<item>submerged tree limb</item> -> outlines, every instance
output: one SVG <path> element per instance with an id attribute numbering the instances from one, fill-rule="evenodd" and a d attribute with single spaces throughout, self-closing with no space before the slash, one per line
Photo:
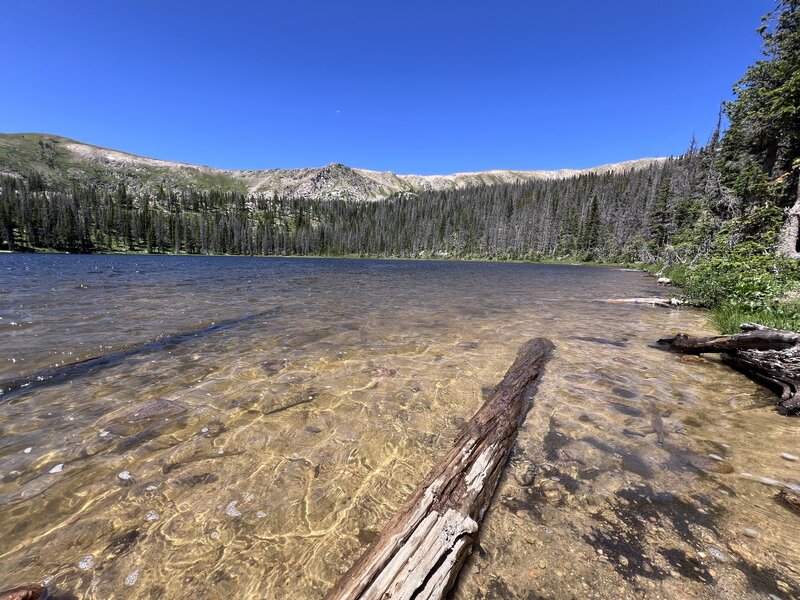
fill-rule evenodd
<path id="1" fill-rule="evenodd" d="M 679 334 L 675 337 L 658 340 L 659 344 L 664 345 L 675 351 L 687 354 L 720 353 L 726 363 L 774 390 L 780 395 L 776 405 L 782 414 L 800 414 L 800 334 L 793 332 L 773 329 L 753 324 L 745 324 L 741 326 L 744 332 L 728 336 L 691 337 L 685 334 Z"/>
<path id="2" fill-rule="evenodd" d="M 517 431 L 527 412 L 529 402 L 526 391 L 537 381 L 554 345 L 548 339 L 536 338 L 521 346 L 515 361 L 502 380 L 493 390 L 490 398 L 473 417 L 450 451 L 439 461 L 367 550 L 325 596 L 325 600 L 386 599 L 420 600 L 443 598 L 452 585 L 469 551 L 515 441 Z"/>
<path id="3" fill-rule="evenodd" d="M 216 322 L 203 328 L 167 335 L 152 341 L 75 362 L 39 370 L 28 375 L 8 380 L 0 380 L 0 404 L 9 401 L 19 393 L 26 393 L 34 389 L 56 385 L 65 381 L 87 376 L 100 370 L 115 366 L 130 358 L 155 353 L 217 333 L 238 325 L 252 322 L 277 314 L 281 307 L 277 307 L 269 310 L 232 319 Z"/>

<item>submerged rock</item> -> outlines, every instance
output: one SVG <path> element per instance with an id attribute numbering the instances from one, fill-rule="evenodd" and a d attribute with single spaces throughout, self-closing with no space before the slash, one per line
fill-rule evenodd
<path id="1" fill-rule="evenodd" d="M 393 367 L 389 366 L 379 366 L 372 371 L 372 375 L 375 377 L 395 377 L 397 374 L 397 369 Z"/>
<path id="2" fill-rule="evenodd" d="M 145 515 L 145 521 L 149 522 L 153 522 L 159 520 L 160 516 L 158 512 L 154 510 L 149 510 Z"/>
<path id="3" fill-rule="evenodd" d="M 138 529 L 132 529 L 113 538 L 104 550 L 104 559 L 108 560 L 120 557 L 128 552 L 144 537 Z"/>
<path id="4" fill-rule="evenodd" d="M 133 475 L 129 471 L 125 470 L 120 472 L 117 476 L 119 481 L 118 480 L 119 485 L 125 487 L 133 485 L 135 482 Z"/>
<path id="5" fill-rule="evenodd" d="M 261 370 L 269 375 L 275 374 L 280 371 L 286 367 L 286 361 L 282 359 L 278 360 L 269 360 L 264 362 L 260 364 Z"/>
<path id="6" fill-rule="evenodd" d="M 715 560 L 722 563 L 728 562 L 729 558 L 727 554 L 717 548 L 713 547 L 708 547 L 708 554 Z"/>
<path id="7" fill-rule="evenodd" d="M 217 481 L 219 477 L 215 474 L 210 472 L 202 472 L 204 473 L 192 474 L 181 477 L 175 479 L 174 482 L 180 485 L 184 485 L 189 487 L 193 487 L 197 485 L 209 484 Z"/>
<path id="8" fill-rule="evenodd" d="M 130 587 L 136 584 L 138 580 L 139 573 L 138 569 L 128 574 L 124 579 L 123 583 L 126 587 Z"/>
<path id="9" fill-rule="evenodd" d="M 515 474 L 515 478 L 520 485 L 524 487 L 531 486 L 535 482 L 536 476 L 537 471 L 535 465 L 528 465 L 528 467 L 523 471 Z"/>
<path id="10" fill-rule="evenodd" d="M 759 531 L 755 529 L 751 528 L 747 528 L 743 530 L 744 535 L 751 538 L 758 538 L 760 535 Z"/>
<path id="11" fill-rule="evenodd" d="M 622 340 L 615 340 L 606 338 L 587 336 L 572 336 L 568 339 L 573 339 L 593 343 L 607 345 L 623 348 L 627 346 L 626 342 Z"/>
<path id="12" fill-rule="evenodd" d="M 242 515 L 241 511 L 239 511 L 237 507 L 238 501 L 231 501 L 227 506 L 225 510 L 225 514 L 230 517 L 238 517 Z"/>
<path id="13" fill-rule="evenodd" d="M 121 421 L 136 422 L 157 418 L 173 416 L 183 413 L 186 409 L 184 405 L 176 401 L 163 398 L 158 398 L 142 403 L 124 407 L 110 414 L 103 422 Z"/>
<path id="14" fill-rule="evenodd" d="M 689 465 L 701 471 L 723 474 L 729 474 L 734 472 L 734 468 L 730 464 L 718 457 L 716 459 L 699 456 L 690 458 Z"/>
<path id="15" fill-rule="evenodd" d="M 219 421 L 211 421 L 205 426 L 200 430 L 200 434 L 204 437 L 211 438 L 215 438 L 224 433 L 225 429 L 224 425 Z"/>

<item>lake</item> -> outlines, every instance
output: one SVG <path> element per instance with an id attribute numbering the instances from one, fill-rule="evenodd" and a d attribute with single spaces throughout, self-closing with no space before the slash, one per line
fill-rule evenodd
<path id="1" fill-rule="evenodd" d="M 773 498 L 780 485 L 800 482 L 800 464 L 781 454 L 800 455 L 800 420 L 777 415 L 772 394 L 713 359 L 676 356 L 651 346 L 659 338 L 679 332 L 712 333 L 701 311 L 597 303 L 596 299 L 664 294 L 644 273 L 595 267 L 493 263 L 215 257 L 17 255 L 0 255 L 0 480 L 0 588 L 42 580 L 68 598 L 319 598 L 362 552 L 483 402 L 484 392 L 502 378 L 522 342 L 545 335 L 557 345 L 478 539 L 452 595 L 456 598 L 755 598 L 800 596 L 800 517 Z M 62 377 L 57 367 L 103 355 L 107 358 L 72 367 Z"/>

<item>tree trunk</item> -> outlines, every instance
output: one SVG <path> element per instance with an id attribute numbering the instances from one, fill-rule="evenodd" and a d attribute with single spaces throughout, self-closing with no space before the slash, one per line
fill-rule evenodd
<path id="1" fill-rule="evenodd" d="M 715 336 L 694 338 L 682 333 L 672 338 L 658 340 L 659 344 L 666 345 L 675 351 L 687 354 L 718 353 L 722 354 L 723 360 L 738 370 L 776 391 L 780 395 L 777 405 L 779 411 L 784 414 L 800 414 L 800 333 L 778 330 L 751 324 L 743 324 L 743 333 L 726 336 Z"/>
<path id="2" fill-rule="evenodd" d="M 800 235 L 800 177 L 798 177 L 797 194 L 795 202 L 788 212 L 783 226 L 781 230 L 779 246 L 780 251 L 790 258 L 796 259 L 800 259 L 800 245 L 797 240 Z"/>
<path id="3" fill-rule="evenodd" d="M 375 541 L 325 596 L 325 600 L 386 599 L 421 600 L 443 598 L 452 585 L 469 551 L 515 441 L 517 431 L 530 406 L 526 392 L 539 377 L 552 349 L 552 341 L 538 337 L 521 346 L 515 361 L 502 380 L 494 389 L 490 398 L 473 417 L 450 451 L 437 463 L 395 516 L 389 521 Z"/>

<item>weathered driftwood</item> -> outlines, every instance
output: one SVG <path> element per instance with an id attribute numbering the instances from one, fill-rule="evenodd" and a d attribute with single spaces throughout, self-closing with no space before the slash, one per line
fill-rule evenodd
<path id="1" fill-rule="evenodd" d="M 3 591 L 0 591 L 0 600 L 47 600 L 48 596 L 48 593 L 46 588 L 40 585 L 29 585 Z"/>
<path id="2" fill-rule="evenodd" d="M 614 304 L 642 304 L 666 308 L 674 308 L 681 303 L 675 299 L 656 297 L 638 297 L 636 298 L 614 298 L 597 300 L 600 302 Z"/>
<path id="3" fill-rule="evenodd" d="M 720 353 L 725 361 L 733 367 L 761 382 L 768 387 L 776 390 L 780 397 L 777 403 L 778 410 L 784 414 L 800 414 L 800 334 L 792 332 L 773 329 L 753 324 L 743 324 L 742 333 L 726 336 L 692 337 L 685 334 L 679 334 L 672 338 L 660 339 L 658 343 L 685 354 Z"/>
<path id="4" fill-rule="evenodd" d="M 528 409 L 526 391 L 539 377 L 553 347 L 549 339 L 537 338 L 524 344 L 504 378 L 493 390 L 490 398 L 473 417 L 450 451 L 439 461 L 367 550 L 325 596 L 325 600 L 386 599 L 437 599 L 443 597 L 452 585 L 470 549 L 481 520 L 488 507 L 515 440 L 517 431 Z"/>

